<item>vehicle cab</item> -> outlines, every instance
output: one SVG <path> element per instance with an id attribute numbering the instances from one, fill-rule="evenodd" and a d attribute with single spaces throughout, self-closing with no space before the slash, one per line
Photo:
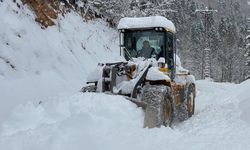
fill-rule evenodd
<path id="1" fill-rule="evenodd" d="M 171 21 L 164 17 L 158 16 L 151 16 L 153 17 L 125 18 L 121 19 L 118 25 L 120 44 L 120 54 L 124 56 L 126 60 L 131 60 L 134 58 L 142 57 L 146 59 L 153 58 L 157 60 L 160 58 L 165 58 L 165 62 L 167 65 L 171 75 L 171 79 L 175 79 L 174 78 L 176 67 L 175 63 L 176 61 L 176 30 L 174 25 Z"/>

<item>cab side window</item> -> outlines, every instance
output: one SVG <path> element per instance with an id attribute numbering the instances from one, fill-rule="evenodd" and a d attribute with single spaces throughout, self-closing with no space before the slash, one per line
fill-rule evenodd
<path id="1" fill-rule="evenodd" d="M 167 60 L 170 69 L 174 68 L 174 34 L 170 32 L 167 32 L 167 36 L 166 41 L 167 42 L 166 45 L 167 51 L 166 56 L 167 54 L 167 58 L 168 62 Z"/>

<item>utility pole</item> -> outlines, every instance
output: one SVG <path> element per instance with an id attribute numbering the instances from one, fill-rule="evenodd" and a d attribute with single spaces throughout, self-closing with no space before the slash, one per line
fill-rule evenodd
<path id="1" fill-rule="evenodd" d="M 245 79 L 250 79 L 250 18 L 247 18 L 248 27 L 247 31 L 247 35 L 246 40 L 247 40 L 246 49 L 246 55 L 245 53 L 246 61 L 246 65 L 245 63 L 247 71 L 246 73 L 248 74 L 245 76 Z"/>
<path id="2" fill-rule="evenodd" d="M 212 10 L 207 8 L 209 7 L 204 8 L 206 9 L 198 9 L 197 8 L 196 13 L 199 13 L 203 15 L 205 19 L 204 23 L 205 25 L 205 47 L 203 51 L 202 66 L 202 79 L 211 79 L 211 62 L 210 64 L 211 59 L 210 52 L 211 54 L 210 44 L 208 40 L 208 19 L 209 15 L 210 15 L 217 12 L 217 10 Z"/>

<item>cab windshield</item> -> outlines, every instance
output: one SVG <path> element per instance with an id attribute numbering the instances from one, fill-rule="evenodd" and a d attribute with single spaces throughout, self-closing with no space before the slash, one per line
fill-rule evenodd
<path id="1" fill-rule="evenodd" d="M 158 32 L 154 30 L 149 30 L 151 31 L 132 31 L 124 33 L 124 40 L 125 54 L 125 58 L 127 59 L 141 57 L 147 58 L 151 58 L 153 57 L 157 59 L 161 57 L 163 57 L 164 41 L 164 32 Z"/>

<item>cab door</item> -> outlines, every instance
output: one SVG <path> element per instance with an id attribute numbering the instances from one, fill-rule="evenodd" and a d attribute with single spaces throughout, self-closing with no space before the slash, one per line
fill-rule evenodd
<path id="1" fill-rule="evenodd" d="M 170 32 L 166 32 L 166 39 L 165 37 L 166 41 L 166 62 L 168 65 L 169 71 L 170 69 L 171 79 L 173 80 L 175 76 L 175 61 L 176 57 L 175 59 L 176 47 L 176 39 L 175 34 L 174 34 Z"/>

